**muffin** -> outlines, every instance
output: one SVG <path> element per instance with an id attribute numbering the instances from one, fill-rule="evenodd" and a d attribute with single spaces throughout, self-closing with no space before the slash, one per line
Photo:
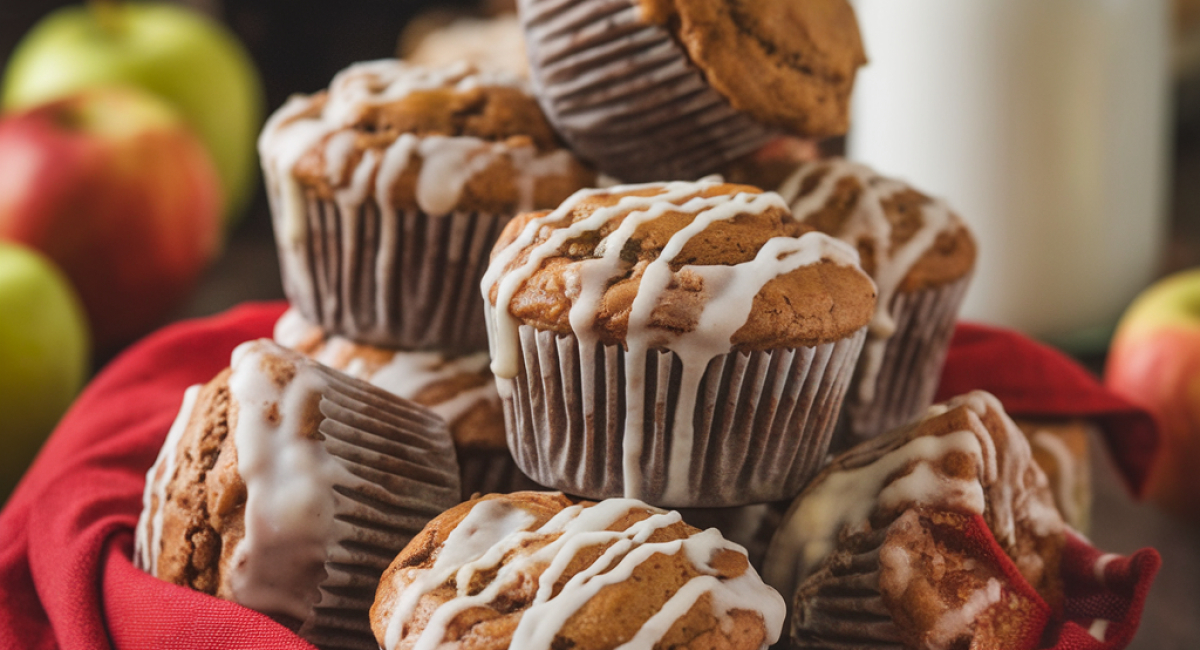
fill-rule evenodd
<path id="1" fill-rule="evenodd" d="M 540 489 L 516 467 L 507 445 L 502 408 L 486 351 L 456 357 L 430 351 L 405 351 L 384 349 L 355 343 L 343 337 L 333 336 L 307 321 L 294 309 L 289 309 L 277 323 L 274 334 L 275 341 L 325 365 L 372 384 L 425 407 L 447 422 L 458 459 L 463 501 L 476 494 Z"/>
<path id="2" fill-rule="evenodd" d="M 522 28 L 515 12 L 507 12 L 489 17 L 455 14 L 436 9 L 420 15 L 407 23 L 399 39 L 398 50 L 399 57 L 411 63 L 428 67 L 448 66 L 464 61 L 480 70 L 494 70 L 528 78 L 528 61 L 526 55 Z"/>
<path id="3" fill-rule="evenodd" d="M 1091 422 L 1081 419 L 1015 419 L 1016 423 L 1025 435 L 1031 447 L 1034 459 L 1047 476 L 1056 505 L 1066 523 L 1079 532 L 1086 534 L 1090 527 L 1092 498 L 1089 450 L 1089 435 L 1095 435 L 1096 427 Z"/>
<path id="4" fill-rule="evenodd" d="M 560 494 L 528 492 L 511 495 L 491 495 L 460 505 L 438 517 L 396 557 L 381 581 L 370 616 L 379 646 L 385 650 L 417 648 L 453 648 L 547 650 L 552 648 L 649 650 L 653 648 L 760 650 L 777 641 L 785 612 L 782 598 L 760 580 L 741 548 L 724 540 L 716 530 L 701 531 L 682 522 L 678 513 L 662 511 L 633 500 L 575 503 Z"/>
<path id="5" fill-rule="evenodd" d="M 243 344 L 234 351 L 231 366 L 207 384 L 190 388 L 155 464 L 148 472 L 141 515 L 136 530 L 135 563 L 153 576 L 261 611 L 321 648 L 374 648 L 367 615 L 379 577 L 397 552 L 433 517 L 459 501 L 458 470 L 444 422 L 423 408 L 324 367 L 265 339 Z"/>
<path id="6" fill-rule="evenodd" d="M 525 32 L 532 81 L 548 118 L 575 150 L 605 173 L 628 182 L 699 178 L 723 163 L 753 152 L 777 133 L 819 138 L 847 132 L 849 99 L 857 70 L 866 60 L 854 12 L 847 0 L 763 0 L 737 3 L 702 0 L 522 0 L 517 4 Z"/>
<path id="7" fill-rule="evenodd" d="M 1051 612 L 1062 612 L 1063 588 L 1060 569 L 1066 529 L 1054 505 L 1046 477 L 1033 460 L 1028 442 L 991 394 L 976 391 L 931 408 L 925 420 L 865 442 L 837 458 L 794 502 L 772 541 L 764 567 L 764 578 L 790 601 L 787 635 L 793 648 L 837 647 L 978 648 L 1033 647 L 1032 629 L 1039 633 Z"/>
<path id="8" fill-rule="evenodd" d="M 258 142 L 271 205 L 285 294 L 309 321 L 359 342 L 385 347 L 473 352 L 486 349 L 486 335 L 476 291 L 490 249 L 504 224 L 519 211 L 553 207 L 574 191 L 591 184 L 594 176 L 562 147 L 522 81 L 496 73 L 477 73 L 465 65 L 429 70 L 393 59 L 356 64 L 336 75 L 329 89 L 311 96 L 294 96 L 269 119 Z"/>
<path id="9" fill-rule="evenodd" d="M 819 468 L 874 305 L 874 286 L 858 265 L 854 248 L 796 222 L 779 196 L 755 188 L 710 181 L 625 186 L 579 192 L 554 211 L 526 214 L 509 224 L 498 243 L 482 285 L 488 308 L 494 370 L 505 410 L 509 444 L 519 467 L 537 483 L 592 499 L 624 496 L 671 507 L 723 507 L 791 498 Z"/>
<path id="10" fill-rule="evenodd" d="M 837 158 L 802 165 L 778 189 L 790 205 L 797 219 L 857 247 L 863 266 L 877 284 L 879 298 L 861 359 L 845 403 L 841 430 L 847 438 L 838 445 L 840 449 L 908 423 L 920 416 L 933 400 L 958 313 L 975 265 L 976 245 L 964 222 L 942 201 L 928 196 L 900 181 L 885 178 L 865 166 Z"/>

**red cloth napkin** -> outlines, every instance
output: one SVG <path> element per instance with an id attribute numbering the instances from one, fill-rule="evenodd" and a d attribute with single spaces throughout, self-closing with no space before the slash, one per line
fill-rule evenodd
<path id="1" fill-rule="evenodd" d="M 0 648 L 46 649 L 53 648 L 313 648 L 286 629 L 254 611 L 155 579 L 135 568 L 131 561 L 133 529 L 140 511 L 145 474 L 153 462 L 189 385 L 208 381 L 229 363 L 230 352 L 241 342 L 269 335 L 285 304 L 247 305 L 213 318 L 176 324 L 151 336 L 113 361 L 86 389 L 58 427 L 0 515 Z M 955 393 L 986 387 L 1022 414 L 1070 414 L 1102 417 L 1114 449 L 1125 449 L 1126 437 L 1154 439 L 1150 418 L 1111 397 L 1070 361 L 1013 334 L 964 325 L 955 341 L 946 373 L 947 390 Z M 1073 583 L 1058 650 L 1115 650 L 1128 641 L 1140 617 L 1141 607 L 1159 561 L 1154 550 L 1143 551 L 1128 559 L 1105 560 L 1104 582 L 1097 582 L 1094 569 L 1099 552 L 1074 539 L 1066 569 Z M 1096 618 L 1112 621 L 1103 644 L 1087 633 Z M 1135 486 L 1144 476 L 1144 464 L 1122 464 Z M 1032 383 L 1039 391 L 1020 389 Z"/>

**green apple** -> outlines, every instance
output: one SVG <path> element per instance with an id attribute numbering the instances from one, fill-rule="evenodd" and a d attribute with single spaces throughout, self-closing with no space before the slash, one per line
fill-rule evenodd
<path id="1" fill-rule="evenodd" d="M 227 230 L 242 214 L 259 178 L 255 144 L 263 117 L 264 101 L 261 81 L 251 58 L 233 34 L 221 25 L 196 11 L 175 4 L 114 2 L 110 0 L 59 9 L 41 20 L 17 46 L 5 72 L 2 103 L 7 110 L 28 107 L 93 86 L 119 84 L 136 86 L 156 94 L 175 107 L 202 139 L 216 165 L 224 193 L 224 213 Z"/>
<path id="2" fill-rule="evenodd" d="M 46 437 L 81 387 L 88 369 L 89 348 L 88 329 L 80 303 L 64 276 L 50 261 L 31 250 L 11 243 L 0 242 L 0 423 L 0 501 L 9 493 Z"/>

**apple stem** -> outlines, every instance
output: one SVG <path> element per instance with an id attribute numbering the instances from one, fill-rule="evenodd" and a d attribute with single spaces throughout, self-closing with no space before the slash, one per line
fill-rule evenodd
<path id="1" fill-rule="evenodd" d="M 87 0 L 87 5 L 101 31 L 107 35 L 114 35 L 119 31 L 120 22 L 118 17 L 119 7 L 119 2 L 116 0 Z"/>

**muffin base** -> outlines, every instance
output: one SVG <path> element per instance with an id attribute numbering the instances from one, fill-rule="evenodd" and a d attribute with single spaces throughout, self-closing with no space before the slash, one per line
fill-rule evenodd
<path id="1" fill-rule="evenodd" d="M 591 499 L 632 496 L 661 507 L 723 507 L 790 499 L 823 466 L 833 428 L 865 336 L 865 328 L 848 339 L 815 347 L 721 354 L 708 363 L 699 386 L 694 412 L 692 449 L 685 477 L 668 477 L 682 365 L 675 353 L 653 349 L 646 357 L 640 485 L 625 486 L 623 473 L 626 412 L 626 354 L 620 346 L 599 344 L 585 351 L 575 335 L 562 335 L 520 326 L 521 361 L 517 377 L 511 380 L 497 379 L 504 407 L 509 443 L 518 467 L 537 483 Z"/>
<path id="2" fill-rule="evenodd" d="M 491 248 L 511 215 L 456 211 L 436 218 L 418 210 L 404 210 L 385 216 L 372 200 L 348 212 L 335 203 L 309 195 L 303 228 L 293 234 L 277 214 L 275 225 L 285 292 L 290 302 L 314 325 L 364 344 L 405 349 L 436 349 L 457 354 L 487 350 L 487 337 L 479 288 Z"/>

